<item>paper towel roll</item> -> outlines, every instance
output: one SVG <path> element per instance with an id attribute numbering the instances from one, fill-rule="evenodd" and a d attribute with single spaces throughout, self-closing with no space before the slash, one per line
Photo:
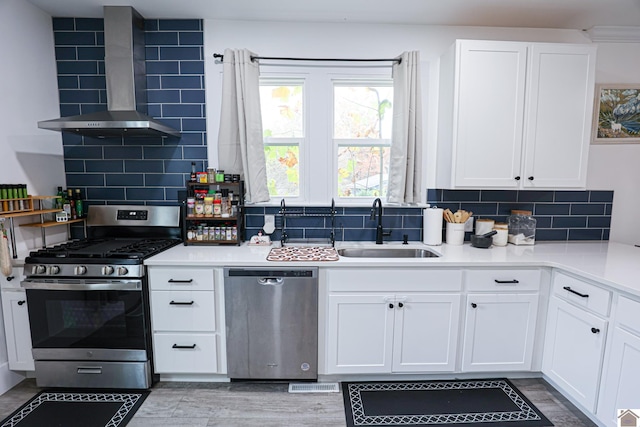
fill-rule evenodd
<path id="1" fill-rule="evenodd" d="M 429 245 L 442 245 L 442 240 L 443 214 L 443 209 L 439 208 L 429 208 L 423 210 L 423 243 Z"/>

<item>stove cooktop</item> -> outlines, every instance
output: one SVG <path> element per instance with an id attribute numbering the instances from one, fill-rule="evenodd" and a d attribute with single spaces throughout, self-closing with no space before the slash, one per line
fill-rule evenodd
<path id="1" fill-rule="evenodd" d="M 173 246 L 180 243 L 180 239 L 137 239 L 116 238 L 112 239 L 99 239 L 74 241 L 31 252 L 25 261 L 43 263 L 69 263 L 98 261 L 115 263 L 122 261 L 127 263 L 136 262 L 141 262 L 145 259 Z"/>

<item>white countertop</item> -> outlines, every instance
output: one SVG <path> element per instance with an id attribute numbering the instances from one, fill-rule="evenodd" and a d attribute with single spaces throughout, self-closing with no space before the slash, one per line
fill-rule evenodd
<path id="1" fill-rule="evenodd" d="M 286 262 L 266 261 L 267 256 L 272 246 L 251 246 L 247 244 L 240 246 L 187 246 L 179 245 L 146 260 L 145 264 L 151 266 L 183 265 L 188 266 L 244 266 L 273 267 L 314 266 L 331 268 L 354 267 L 524 267 L 555 267 L 601 283 L 621 291 L 640 297 L 640 248 L 631 245 L 609 242 L 546 242 L 528 246 L 507 245 L 506 247 L 493 247 L 486 249 L 475 248 L 466 243 L 462 246 L 453 246 L 445 244 L 438 246 L 427 246 L 420 243 L 411 243 L 407 246 L 395 243 L 384 243 L 384 246 L 398 246 L 430 249 L 442 256 L 435 258 L 350 258 L 342 257 L 337 261 L 309 262 Z M 351 247 L 380 247 L 370 242 L 336 242 L 336 248 Z"/>

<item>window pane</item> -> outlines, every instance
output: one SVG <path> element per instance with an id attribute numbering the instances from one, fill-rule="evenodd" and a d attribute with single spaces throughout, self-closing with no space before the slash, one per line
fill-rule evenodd
<path id="1" fill-rule="evenodd" d="M 289 197 L 295 197 L 299 196 L 299 145 L 264 145 L 267 171 L 268 188 L 270 196 Z"/>
<path id="2" fill-rule="evenodd" d="M 334 138 L 347 139 L 369 138 L 378 139 L 391 139 L 393 88 L 388 86 L 356 86 L 334 85 Z"/>
<path id="3" fill-rule="evenodd" d="M 389 156 L 390 148 L 377 146 L 342 146 L 338 148 L 338 197 L 382 197 L 386 195 L 388 178 Z"/>
<path id="4" fill-rule="evenodd" d="M 261 83 L 260 90 L 261 109 L 263 126 L 263 136 L 266 138 L 299 138 L 304 136 L 303 123 L 303 85 L 278 85 Z"/>

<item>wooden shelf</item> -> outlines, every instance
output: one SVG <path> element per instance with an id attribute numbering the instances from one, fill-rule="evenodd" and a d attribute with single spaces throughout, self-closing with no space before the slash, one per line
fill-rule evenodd
<path id="1" fill-rule="evenodd" d="M 59 212 L 62 210 L 60 209 L 41 209 L 43 210 L 20 211 L 19 212 L 5 213 L 0 214 L 0 217 L 7 218 L 23 217 L 28 216 L 32 216 L 41 214 L 45 214 Z"/>
<path id="2" fill-rule="evenodd" d="M 0 220 L 8 219 L 9 223 L 9 228 L 11 239 L 11 249 L 13 254 L 13 258 L 17 259 L 17 254 L 14 225 L 14 218 L 40 215 L 40 222 L 36 222 L 23 224 L 18 225 L 24 227 L 39 228 L 41 231 L 43 247 L 47 247 L 45 229 L 53 227 L 77 223 L 85 223 L 85 218 L 69 220 L 63 222 L 51 221 L 44 221 L 43 215 L 56 213 L 62 211 L 62 209 L 42 209 L 42 201 L 47 200 L 53 200 L 60 197 L 56 195 L 45 195 L 43 196 L 28 196 L 27 198 L 7 199 L 0 199 L 0 205 L 4 202 L 20 200 L 26 200 L 30 209 L 15 210 L 0 212 Z M 71 229 L 68 227 L 68 238 L 71 239 Z M 85 238 L 86 236 L 86 224 L 85 226 Z"/>
<path id="3" fill-rule="evenodd" d="M 20 224 L 19 226 L 23 227 L 46 228 L 68 224 L 83 222 L 85 221 L 84 217 L 79 219 L 73 219 L 61 222 L 54 221 L 42 222 L 43 223 L 38 222 L 34 223 Z M 59 212 L 59 210 L 55 210 L 55 212 Z"/>

